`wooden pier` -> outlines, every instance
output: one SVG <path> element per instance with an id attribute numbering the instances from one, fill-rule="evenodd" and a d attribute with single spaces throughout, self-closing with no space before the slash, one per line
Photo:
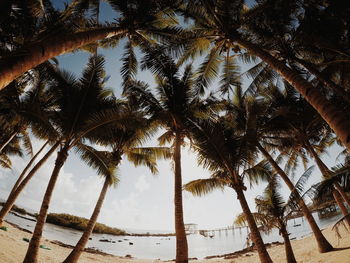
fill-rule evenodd
<path id="1" fill-rule="evenodd" d="M 231 230 L 233 235 L 235 232 L 235 230 L 238 230 L 241 235 L 242 231 L 248 232 L 248 226 L 228 226 L 226 227 L 209 230 L 200 230 L 196 231 L 196 235 L 197 233 L 203 236 L 212 238 L 216 235 L 222 236 L 220 235 L 224 232 L 226 236 L 228 235 Z"/>

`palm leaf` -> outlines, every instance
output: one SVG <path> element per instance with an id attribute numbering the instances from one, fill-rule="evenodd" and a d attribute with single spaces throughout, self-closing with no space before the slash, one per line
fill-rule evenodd
<path id="1" fill-rule="evenodd" d="M 183 188 L 185 190 L 192 193 L 193 195 L 200 196 L 206 195 L 216 189 L 221 189 L 222 191 L 227 184 L 222 179 L 215 177 L 211 178 L 205 179 L 200 179 L 194 180 L 184 185 Z"/>

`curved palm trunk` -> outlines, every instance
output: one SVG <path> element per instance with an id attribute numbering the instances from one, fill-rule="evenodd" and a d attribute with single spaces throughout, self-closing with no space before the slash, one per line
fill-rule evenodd
<path id="1" fill-rule="evenodd" d="M 49 143 L 49 141 L 48 141 L 42 145 L 42 146 L 37 152 L 31 159 L 21 173 L 12 189 L 10 195 L 14 192 L 23 179 L 28 170 L 34 162 L 39 155 Z"/>
<path id="2" fill-rule="evenodd" d="M 247 50 L 252 54 L 258 57 L 266 63 L 277 72 L 290 84 L 313 106 L 323 119 L 327 122 L 342 142 L 345 147 L 350 151 L 350 121 L 343 112 L 343 110 L 326 99 L 326 97 L 316 88 L 296 72 L 287 66 L 284 62 L 277 59 L 264 50 L 250 42 L 235 36 L 232 36 L 232 40 L 236 42 Z"/>
<path id="3" fill-rule="evenodd" d="M 174 161 L 175 168 L 174 171 L 175 180 L 174 187 L 174 194 L 175 216 L 175 223 L 176 245 L 176 263 L 188 263 L 188 246 L 183 217 L 182 187 L 181 162 L 181 148 L 182 140 L 181 135 L 177 133 L 175 138 Z"/>
<path id="4" fill-rule="evenodd" d="M 294 254 L 289 237 L 289 233 L 288 233 L 285 225 L 283 223 L 283 225 L 280 230 L 282 236 L 284 240 L 285 251 L 286 255 L 287 263 L 297 263 L 296 259 L 295 258 Z"/>
<path id="5" fill-rule="evenodd" d="M 347 222 L 350 227 L 350 220 L 349 216 L 345 216 L 349 214 L 347 209 L 344 204 L 342 199 L 338 191 L 337 190 L 333 190 L 332 193 L 333 196 L 343 215 L 344 215 Z"/>
<path id="6" fill-rule="evenodd" d="M 260 234 L 255 221 L 244 195 L 242 188 L 238 186 L 239 187 L 237 187 L 233 189 L 237 192 L 236 193 L 244 214 L 247 220 L 250 231 L 251 231 L 252 239 L 257 249 L 260 260 L 261 263 L 271 263 L 273 262 L 270 257 L 267 251 Z"/>
<path id="7" fill-rule="evenodd" d="M 332 172 L 320 158 L 310 143 L 307 141 L 305 147 L 306 145 L 307 150 L 310 152 L 314 159 L 324 178 L 330 178 Z M 342 200 L 342 196 L 339 191 L 339 190 L 343 192 L 345 197 L 346 197 L 346 195 L 342 188 L 338 183 L 335 188 L 332 192 L 332 194 L 334 198 L 342 212 L 344 216 L 349 215 L 348 211 L 344 205 Z M 346 219 L 350 226 L 350 217 L 346 217 Z"/>
<path id="8" fill-rule="evenodd" d="M 79 258 L 81 255 L 87 243 L 97 221 L 98 216 L 99 214 L 107 192 L 109 186 L 109 182 L 108 178 L 106 178 L 98 200 L 95 207 L 92 215 L 84 232 L 82 236 L 74 248 L 68 256 L 64 261 L 63 263 L 74 263 L 78 262 Z"/>
<path id="9" fill-rule="evenodd" d="M 312 230 L 317 243 L 319 252 L 322 253 L 328 252 L 332 250 L 333 250 L 333 248 L 331 244 L 326 239 L 318 226 L 309 209 L 300 195 L 296 191 L 296 196 L 299 200 L 299 203 L 300 207 Z M 258 143 L 258 148 L 260 151 L 269 162 L 277 173 L 279 174 L 282 179 L 286 184 L 288 188 L 292 191 L 294 190 L 294 186 L 292 182 L 287 175 L 279 166 L 267 151 L 259 144 Z"/>
<path id="10" fill-rule="evenodd" d="M 0 226 L 3 222 L 4 218 L 12 208 L 15 202 L 20 194 L 35 174 L 40 168 L 47 160 L 56 149 L 59 145 L 59 142 L 56 142 L 51 148 L 43 157 L 32 169 L 28 174 L 18 186 L 12 194 L 10 194 L 6 202 L 2 208 L 0 212 Z"/>
<path id="11" fill-rule="evenodd" d="M 123 33 L 126 30 L 115 27 L 110 27 L 106 28 L 102 28 L 92 29 L 87 31 L 70 34 L 60 34 L 44 40 L 24 46 L 21 50 L 16 51 L 17 54 L 25 54 L 22 56 L 13 56 L 6 58 L 0 60 L 0 90 L 10 83 L 13 80 L 25 72 L 54 57 L 71 51 L 87 44 Z"/>
<path id="12" fill-rule="evenodd" d="M 9 140 L 7 140 L 1 145 L 0 150 L 0 154 L 6 146 L 10 143 L 15 136 L 16 136 L 17 132 L 13 132 L 8 139 Z"/>
<path id="13" fill-rule="evenodd" d="M 347 204 L 350 209 L 350 200 L 348 196 L 345 192 L 343 188 L 343 187 L 340 186 L 339 183 L 335 182 L 334 185 L 335 189 L 339 192 L 341 196 Z"/>
<path id="14" fill-rule="evenodd" d="M 331 80 L 324 77 L 321 72 L 311 64 L 301 59 L 295 58 L 295 60 L 313 75 L 321 82 L 326 86 L 332 89 L 342 97 L 346 102 L 350 103 L 350 94 L 343 89 L 343 88 L 335 83 Z"/>
<path id="15" fill-rule="evenodd" d="M 40 243 L 45 222 L 46 222 L 47 214 L 53 191 L 57 181 L 60 171 L 66 160 L 68 156 L 68 147 L 66 146 L 58 152 L 54 168 L 47 187 L 40 210 L 39 214 L 37 218 L 37 222 L 31 239 L 28 247 L 26 255 L 22 263 L 38 263 L 38 255 Z"/>

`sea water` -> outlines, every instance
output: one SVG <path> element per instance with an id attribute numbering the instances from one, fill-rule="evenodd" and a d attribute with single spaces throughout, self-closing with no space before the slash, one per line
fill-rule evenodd
<path id="1" fill-rule="evenodd" d="M 174 236 L 164 237 L 151 237 L 117 236 L 102 234 L 92 234 L 92 240 L 89 240 L 87 247 L 93 247 L 107 253 L 119 256 L 131 255 L 136 258 L 169 260 L 175 258 L 175 249 L 176 245 Z M 197 234 L 188 235 L 189 257 L 203 258 L 207 256 L 227 254 L 240 250 L 246 247 L 246 239 L 248 232 L 247 228 L 236 229 L 216 231 L 213 237 L 207 237 Z M 71 245 L 75 245 L 83 232 L 68 228 L 62 227 L 47 223 L 45 226 L 43 236 L 50 240 L 56 240 Z M 311 230 L 307 222 L 304 218 L 297 218 L 288 221 L 288 230 L 291 239 L 299 239 L 311 234 Z M 35 222 L 9 214 L 6 218 L 6 220 L 30 231 L 34 230 Z M 313 216 L 321 229 L 333 224 L 342 216 L 340 215 L 320 220 L 316 212 Z M 278 230 L 274 229 L 269 235 L 261 234 L 265 243 L 269 243 L 277 241 L 282 241 L 282 239 L 278 234 Z M 107 239 L 115 242 L 101 242 L 100 239 Z"/>

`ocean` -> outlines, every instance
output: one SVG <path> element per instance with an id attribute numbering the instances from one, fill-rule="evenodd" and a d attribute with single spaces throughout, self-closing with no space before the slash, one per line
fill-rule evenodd
<path id="1" fill-rule="evenodd" d="M 95 248 L 107 253 L 119 256 L 123 256 L 130 255 L 136 258 L 170 260 L 175 258 L 175 236 L 163 237 L 146 237 L 124 236 L 117 236 L 102 234 L 93 234 L 87 246 Z M 213 237 L 205 237 L 199 234 L 192 234 L 187 236 L 189 248 L 189 257 L 201 259 L 207 256 L 219 255 L 231 253 L 242 249 L 246 247 L 247 227 L 242 229 L 224 230 L 220 232 L 216 231 Z M 59 241 L 71 245 L 75 245 L 83 232 L 46 223 L 43 235 L 46 239 Z M 291 239 L 299 239 L 311 234 L 311 230 L 306 220 L 302 218 L 299 218 L 288 221 L 288 229 Z M 35 222 L 10 214 L 6 217 L 6 221 L 16 224 L 25 229 L 33 232 Z M 342 215 L 338 215 L 330 218 L 323 219 L 319 219 L 316 212 L 313 216 L 321 229 L 335 223 Z M 265 243 L 269 243 L 277 241 L 282 242 L 282 238 L 278 235 L 278 230 L 274 229 L 269 235 L 261 234 Z M 101 242 L 100 239 L 107 239 L 115 242 Z M 147 233 L 147 230 L 139 232 Z"/>

